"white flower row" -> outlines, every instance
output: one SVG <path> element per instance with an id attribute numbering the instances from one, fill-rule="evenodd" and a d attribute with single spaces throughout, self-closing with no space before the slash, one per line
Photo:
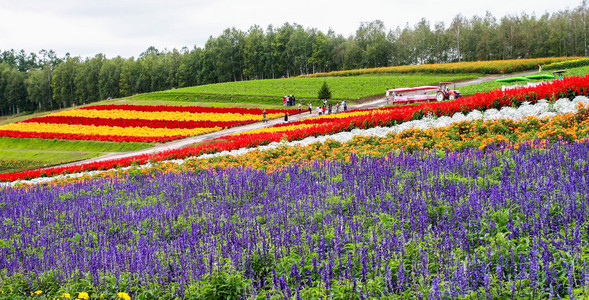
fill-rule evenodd
<path id="1" fill-rule="evenodd" d="M 557 100 L 555 103 L 550 103 L 546 100 L 539 100 L 538 103 L 533 105 L 525 101 L 519 108 L 504 107 L 500 110 L 494 109 L 490 109 L 483 112 L 476 110 L 472 111 L 466 115 L 460 113 L 456 113 L 451 117 L 445 116 L 439 117 L 427 116 L 420 120 L 414 120 L 390 127 L 377 127 L 366 129 L 355 129 L 351 131 L 316 137 L 308 137 L 302 140 L 289 142 L 276 142 L 254 148 L 245 148 L 229 151 L 224 151 L 213 154 L 204 154 L 197 157 L 203 159 L 225 155 L 238 156 L 257 149 L 262 151 L 287 146 L 305 146 L 319 142 L 323 143 L 328 140 L 334 140 L 343 143 L 350 141 L 355 136 L 370 136 L 383 137 L 391 133 L 399 133 L 410 128 L 421 129 L 438 128 L 445 127 L 451 124 L 463 121 L 507 119 L 519 120 L 529 116 L 545 117 L 549 118 L 561 114 L 572 112 L 576 112 L 576 106 L 579 102 L 585 105 L 589 104 L 589 98 L 583 96 L 579 96 L 571 101 L 565 98 Z M 64 178 L 74 178 L 89 175 L 91 176 L 105 171 L 89 171 L 79 173 L 62 175 L 51 177 L 42 177 L 24 181 L 18 181 L 6 183 L 0 183 L 0 186 L 13 186 L 20 183 L 31 184 L 36 184 Z M 190 158 L 165 161 L 169 163 L 183 164 L 187 159 L 192 159 L 195 157 L 188 157 Z M 148 164 L 140 166 L 137 168 L 148 168 L 152 166 L 149 162 Z M 124 170 L 137 167 L 126 167 L 119 170 Z"/>

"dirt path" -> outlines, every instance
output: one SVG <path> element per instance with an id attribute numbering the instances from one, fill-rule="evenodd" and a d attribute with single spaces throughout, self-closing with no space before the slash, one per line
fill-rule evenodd
<path id="1" fill-rule="evenodd" d="M 237 127 L 230 128 L 215 132 L 159 144 L 154 147 L 142 150 L 131 152 L 120 152 L 110 153 L 100 157 L 85 160 L 63 165 L 67 166 L 125 158 L 146 154 L 152 154 L 173 149 L 179 149 L 195 143 L 203 142 L 218 138 L 227 135 L 271 126 L 285 122 L 282 118 L 278 118 L 265 123 L 259 122 Z M 456 87 L 496 80 L 500 78 L 507 77 L 524 76 L 536 73 L 536 71 L 505 75 L 490 75 L 455 83 Z M 387 105 L 386 97 L 372 101 L 355 105 L 348 105 L 349 110 L 356 109 L 367 109 L 381 107 Z M 292 122 L 304 119 L 310 117 L 317 115 L 314 109 L 312 115 L 303 109 L 303 113 L 289 116 L 289 121 Z"/>

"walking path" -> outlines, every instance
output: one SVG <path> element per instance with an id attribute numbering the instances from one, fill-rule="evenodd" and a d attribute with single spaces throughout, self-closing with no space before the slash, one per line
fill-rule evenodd
<path id="1" fill-rule="evenodd" d="M 118 159 L 147 154 L 153 154 L 164 151 L 174 149 L 179 149 L 195 143 L 204 142 L 228 135 L 241 132 L 268 127 L 284 122 L 282 118 L 270 120 L 266 123 L 258 122 L 242 126 L 234 127 L 215 132 L 159 144 L 151 148 L 141 150 L 132 152 L 116 152 L 107 154 L 97 158 L 93 158 L 63 165 L 61 166 L 69 166 L 88 163 Z M 367 109 L 381 107 L 387 105 L 386 97 L 376 100 L 354 105 L 348 105 L 348 110 L 359 109 Z M 458 87 L 495 80 L 507 76 L 501 75 L 488 75 L 486 76 L 477 78 L 461 82 L 457 82 L 454 86 Z M 316 116 L 315 111 L 311 114 L 304 110 L 301 114 L 297 114 L 289 116 L 289 121 L 298 121 L 309 117 Z M 515 74 L 509 74 L 508 77 L 523 76 L 537 73 L 535 71 Z"/>

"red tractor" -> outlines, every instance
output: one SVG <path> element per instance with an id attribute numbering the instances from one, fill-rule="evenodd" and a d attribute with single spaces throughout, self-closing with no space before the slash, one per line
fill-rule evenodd
<path id="1" fill-rule="evenodd" d="M 450 91 L 449 86 L 453 84 L 452 82 L 440 82 L 438 91 L 437 91 L 436 95 L 436 99 L 437 101 L 450 100 L 454 100 L 454 99 L 462 97 L 462 96 L 459 91 L 455 90 L 451 90 Z"/>

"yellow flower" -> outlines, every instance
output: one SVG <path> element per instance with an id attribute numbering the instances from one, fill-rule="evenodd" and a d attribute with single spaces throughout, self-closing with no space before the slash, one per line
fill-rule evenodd
<path id="1" fill-rule="evenodd" d="M 69 293 L 63 293 L 61 297 L 64 298 L 70 299 L 69 298 L 71 297 Z"/>
<path id="2" fill-rule="evenodd" d="M 217 131 L 222 129 L 221 127 L 201 128 L 159 128 L 137 127 L 98 126 L 88 125 L 51 124 L 45 123 L 14 123 L 0 127 L 0 130 L 7 130 L 27 132 L 42 133 L 77 134 L 107 136 L 123 136 L 146 137 L 188 136 L 202 134 Z"/>
<path id="3" fill-rule="evenodd" d="M 89 299 L 89 295 L 85 292 L 81 292 L 78 294 L 78 298 L 87 300 Z"/>
<path id="4" fill-rule="evenodd" d="M 118 292 L 120 293 L 117 293 L 117 296 L 122 299 L 127 300 L 131 300 L 130 296 L 126 293 L 122 292 Z"/>
<path id="5" fill-rule="evenodd" d="M 54 113 L 49 116 L 89 117 L 90 118 L 104 118 L 115 119 L 119 118 L 132 119 L 157 120 L 184 121 L 237 121 L 262 120 L 262 114 L 256 114 L 224 113 L 202 113 L 180 112 L 167 112 L 161 111 L 149 112 L 139 111 L 117 110 L 82 110 L 78 109 Z M 275 114 L 268 114 L 269 119 L 280 117 L 283 114 L 277 113 Z"/>

